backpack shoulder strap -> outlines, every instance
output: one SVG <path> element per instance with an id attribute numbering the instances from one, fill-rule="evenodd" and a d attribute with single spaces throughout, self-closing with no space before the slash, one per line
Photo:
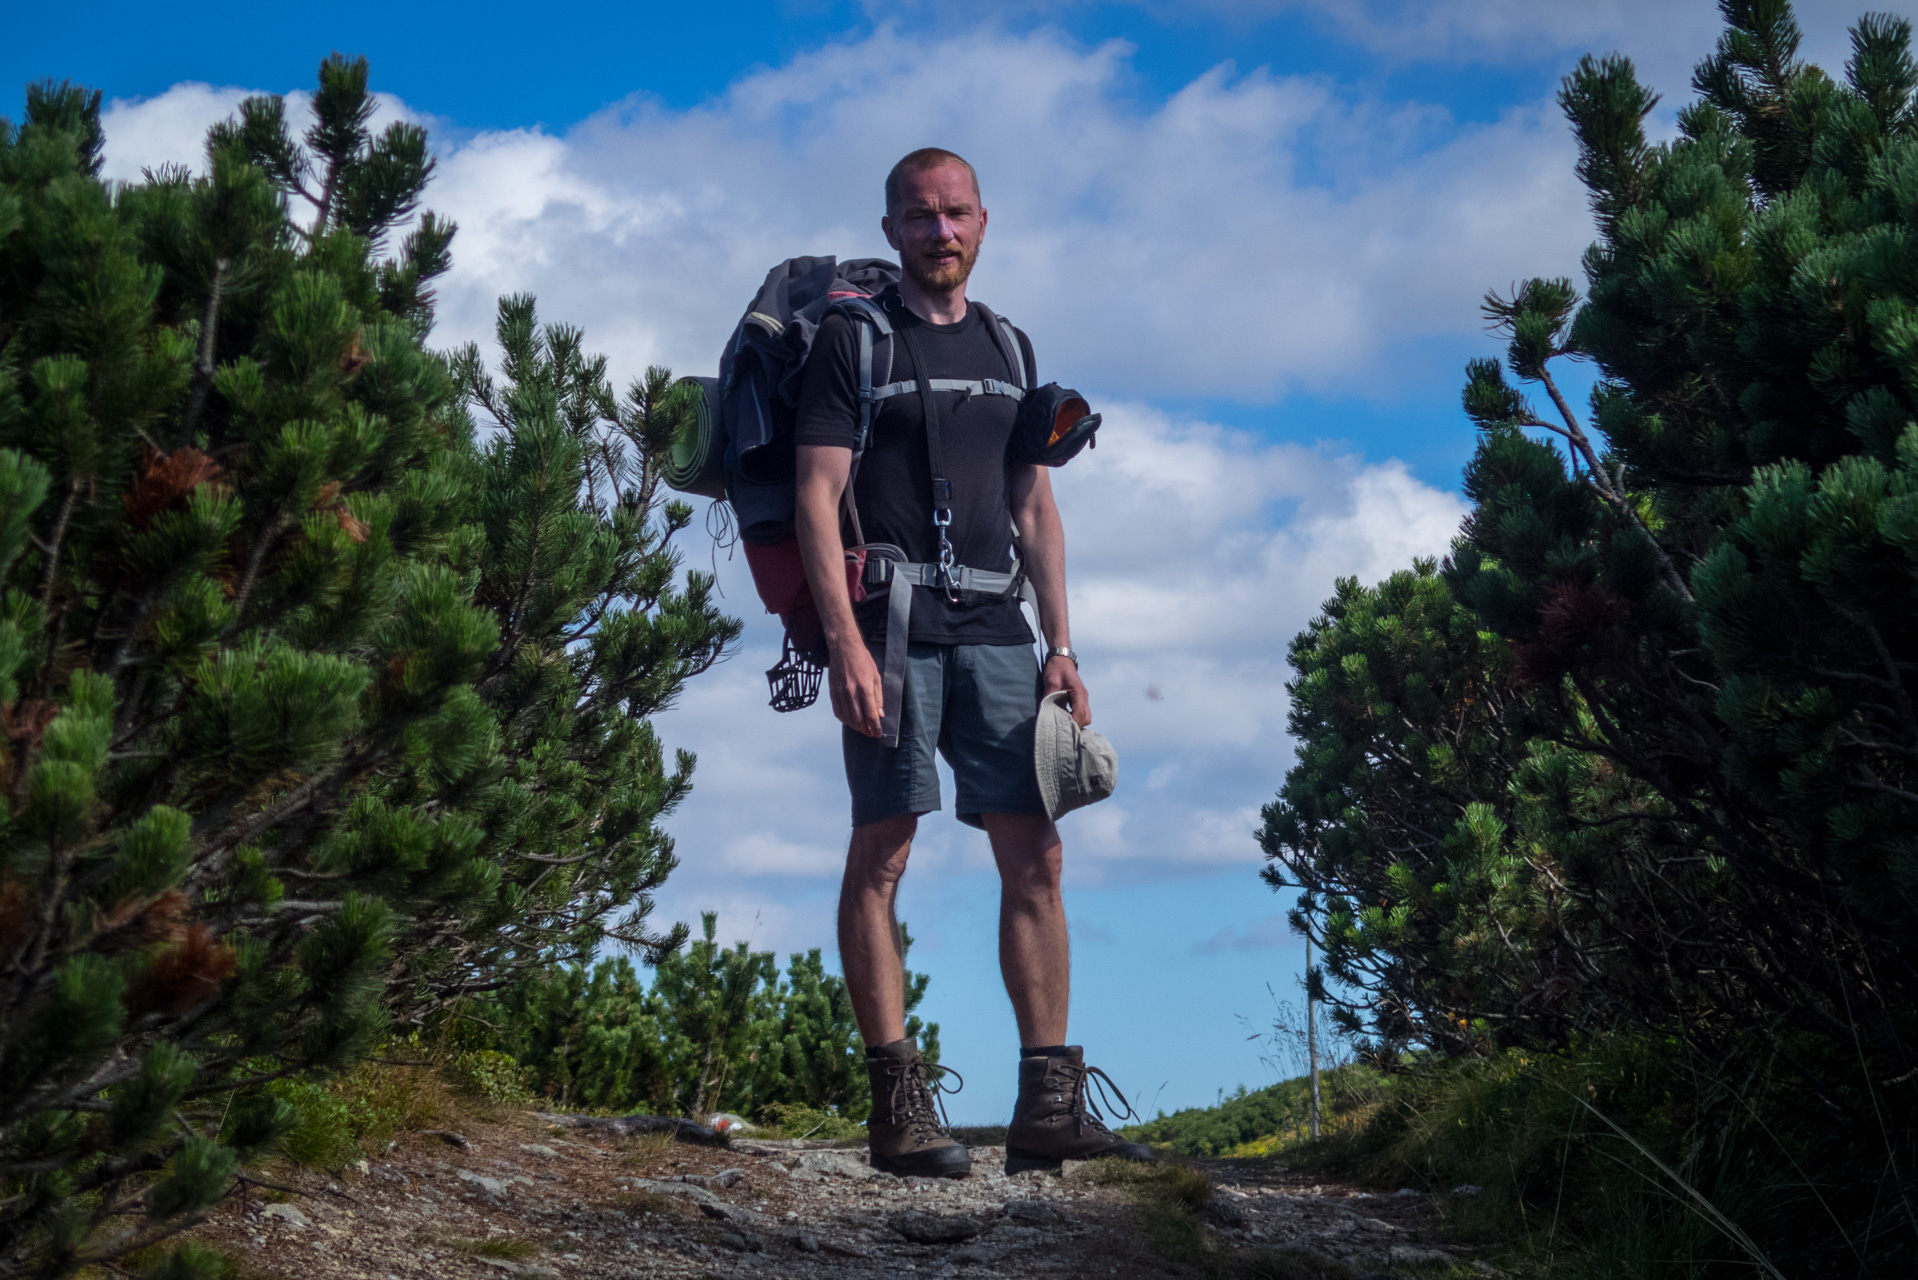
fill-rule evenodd
<path id="1" fill-rule="evenodd" d="M 958 392 L 962 398 L 973 395 L 996 395 L 1021 400 L 1027 392 L 1024 362 L 1020 355 L 1016 334 L 1010 325 L 982 305 L 973 304 L 983 314 L 994 348 L 999 350 L 1013 375 L 1012 382 L 993 378 L 973 379 L 930 378 L 926 383 L 931 392 Z M 889 341 L 884 375 L 865 381 L 873 365 L 864 359 L 865 349 L 862 345 L 862 432 L 870 427 L 870 413 L 879 402 L 901 394 L 918 393 L 922 390 L 919 379 L 891 382 L 891 347 Z M 882 308 L 865 299 L 853 300 L 872 320 L 878 335 L 862 335 L 862 343 L 869 340 L 890 339 L 898 327 L 889 321 Z"/>
<path id="2" fill-rule="evenodd" d="M 854 498 L 854 485 L 862 456 L 870 441 L 875 403 L 875 387 L 889 380 L 891 371 L 893 326 L 882 308 L 869 297 L 847 297 L 836 302 L 831 310 L 843 312 L 856 323 L 858 348 L 857 366 L 860 414 L 851 463 L 843 498 L 843 507 L 852 529 L 856 546 L 865 542 Z M 882 339 L 885 343 L 883 374 L 877 381 L 874 376 L 875 348 Z"/>
<path id="3" fill-rule="evenodd" d="M 1025 363 L 1016 332 L 1010 322 L 981 303 L 973 302 L 968 304 L 978 309 L 986 321 L 988 331 L 1012 374 L 1012 384 L 1022 395 L 1027 389 Z"/>
<path id="4" fill-rule="evenodd" d="M 860 423 L 854 450 L 855 464 L 869 442 L 875 399 L 874 390 L 890 380 L 893 326 L 882 308 L 867 296 L 840 299 L 833 307 L 858 322 L 858 368 L 860 408 Z M 883 339 L 886 346 L 882 376 L 874 378 L 876 347 Z"/>

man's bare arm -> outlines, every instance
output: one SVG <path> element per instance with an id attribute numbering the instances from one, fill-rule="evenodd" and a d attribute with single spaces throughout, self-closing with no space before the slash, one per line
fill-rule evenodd
<path id="1" fill-rule="evenodd" d="M 828 689 L 835 716 L 858 732 L 877 738 L 883 731 L 883 687 L 880 674 L 858 628 L 846 582 L 839 518 L 840 503 L 850 476 L 852 452 L 848 447 L 801 445 L 796 450 L 796 532 L 813 599 L 821 617 L 829 653 Z"/>
<path id="2" fill-rule="evenodd" d="M 1062 524 L 1050 482 L 1050 469 L 1040 466 L 1013 466 L 1008 473 L 1010 508 L 1021 539 L 1025 568 L 1037 596 L 1039 622 L 1047 647 L 1071 648 L 1065 572 L 1065 543 Z M 1048 693 L 1067 689 L 1074 719 L 1083 727 L 1091 723 L 1090 697 L 1072 660 L 1061 656 L 1049 657 L 1044 667 L 1044 687 Z"/>

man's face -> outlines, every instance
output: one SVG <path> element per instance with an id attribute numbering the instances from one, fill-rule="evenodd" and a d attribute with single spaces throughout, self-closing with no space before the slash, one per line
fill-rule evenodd
<path id="1" fill-rule="evenodd" d="M 881 221 L 891 247 L 899 252 L 904 272 L 930 292 L 946 293 L 959 288 L 968 279 L 978 254 L 988 219 L 967 169 L 962 165 L 948 162 L 906 176 L 901 182 L 899 206 Z"/>

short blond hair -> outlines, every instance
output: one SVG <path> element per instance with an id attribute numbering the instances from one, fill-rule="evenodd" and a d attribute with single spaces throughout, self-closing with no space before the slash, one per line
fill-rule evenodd
<path id="1" fill-rule="evenodd" d="M 896 210 L 902 198 L 901 188 L 904 178 L 949 163 L 956 163 L 967 170 L 977 198 L 980 190 L 976 170 L 967 160 L 952 151 L 936 147 L 925 147 L 909 153 L 894 165 L 887 176 L 884 188 L 886 210 L 889 216 Z"/>

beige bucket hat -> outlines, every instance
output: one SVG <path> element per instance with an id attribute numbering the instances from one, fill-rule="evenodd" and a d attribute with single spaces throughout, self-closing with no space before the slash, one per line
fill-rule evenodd
<path id="1" fill-rule="evenodd" d="M 1039 708 L 1036 722 L 1034 759 L 1037 780 L 1048 818 L 1056 819 L 1069 811 L 1106 799 L 1116 788 L 1117 758 L 1112 744 L 1099 732 L 1078 727 L 1064 704 L 1069 695 L 1064 689 L 1044 696 Z"/>

